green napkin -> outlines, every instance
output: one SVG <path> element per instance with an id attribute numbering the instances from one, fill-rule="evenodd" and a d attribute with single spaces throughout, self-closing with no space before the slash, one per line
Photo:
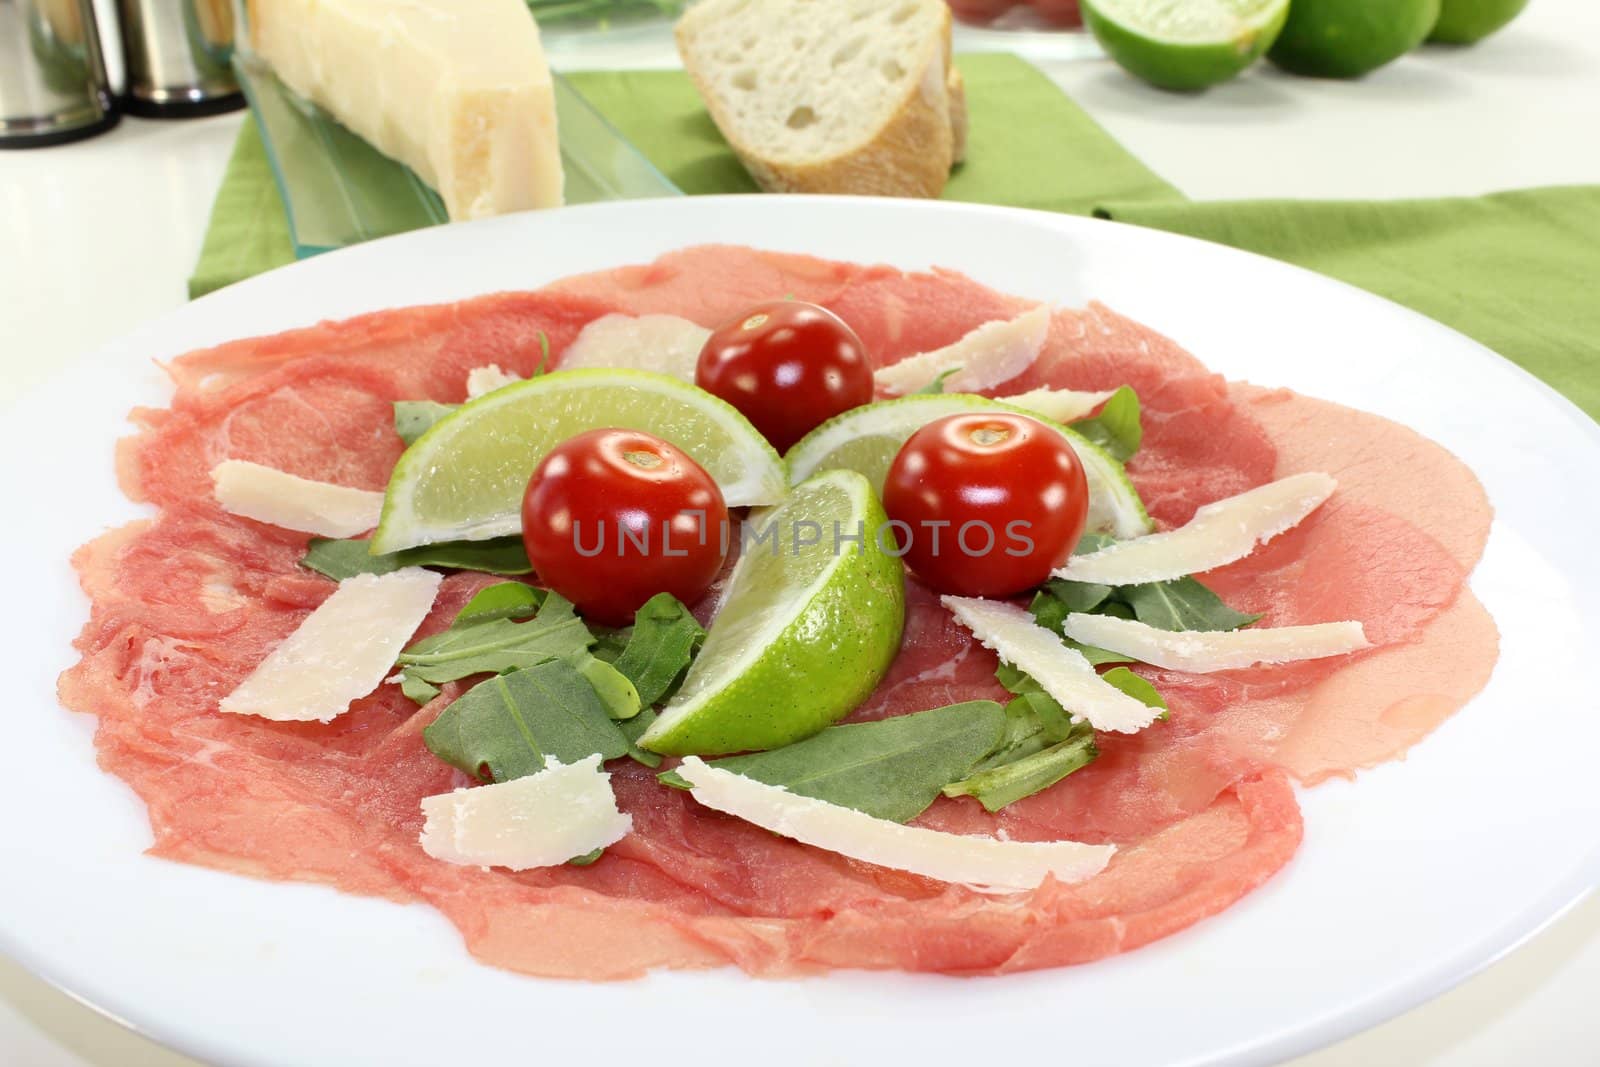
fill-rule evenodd
<path id="1" fill-rule="evenodd" d="M 1089 214 L 1190 234 L 1304 265 L 1415 308 L 1485 344 L 1538 375 L 1600 418 L 1600 186 L 1533 190 L 1467 199 L 1367 202 L 1272 201 L 1192 203 L 1125 151 L 1036 68 L 1011 55 L 963 55 L 956 59 L 966 80 L 971 129 L 967 161 L 953 173 L 945 198 Z M 575 86 L 686 193 L 753 192 L 752 183 L 710 121 L 686 76 L 677 71 L 569 73 Z M 216 201 L 201 258 L 189 287 L 194 296 L 293 260 L 287 227 L 255 125 L 246 119 Z"/>
<path id="2" fill-rule="evenodd" d="M 956 57 L 966 85 L 969 114 L 969 140 L 965 162 L 956 168 L 944 192 L 944 199 L 1086 214 L 1103 200 L 1158 201 L 1181 199 L 1180 194 L 1121 147 L 1037 68 L 1010 54 L 981 54 Z M 758 190 L 721 137 L 689 79 L 679 71 L 587 72 L 567 75 L 580 92 L 679 187 L 689 194 L 752 192 Z"/>
<path id="3" fill-rule="evenodd" d="M 1161 204 L 1109 201 L 1096 212 L 1103 217 L 1181 233 L 1264 254 L 1329 275 L 1411 307 L 1483 343 L 1548 382 L 1592 416 L 1600 419 L 1600 185 L 1524 190 L 1474 198 L 1370 202 L 1272 200 Z"/>
<path id="4" fill-rule="evenodd" d="M 957 169 L 946 190 L 945 198 L 1087 214 L 1098 202 L 1113 197 L 1120 201 L 1173 199 L 1180 194 L 1124 150 L 1036 68 L 1013 55 L 962 55 L 957 61 L 966 81 L 970 121 L 969 161 Z M 575 72 L 565 77 L 678 186 L 689 194 L 754 192 L 756 188 L 716 130 L 686 75 L 677 71 Z M 256 125 L 246 117 L 211 215 L 202 255 L 189 284 L 191 298 L 294 260 L 285 218 Z"/>

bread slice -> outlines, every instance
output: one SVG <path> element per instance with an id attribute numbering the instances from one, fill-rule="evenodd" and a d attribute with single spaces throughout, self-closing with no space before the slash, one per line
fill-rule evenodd
<path id="1" fill-rule="evenodd" d="M 768 191 L 937 197 L 944 186 L 965 134 L 964 94 L 950 60 L 950 11 L 944 0 L 700 0 L 681 17 L 675 29 L 680 56 L 720 130 L 758 184 Z"/>

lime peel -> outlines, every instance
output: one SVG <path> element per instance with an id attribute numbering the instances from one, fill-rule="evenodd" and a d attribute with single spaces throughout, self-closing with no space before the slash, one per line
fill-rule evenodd
<path id="1" fill-rule="evenodd" d="M 433 425 L 403 453 L 392 474 L 371 551 L 375 554 L 446 541 L 487 539 L 520 531 L 519 505 L 529 476 L 551 448 L 580 432 L 601 427 L 641 430 L 672 441 L 702 465 L 717 482 L 729 507 L 770 504 L 784 497 L 788 478 L 781 458 L 743 415 L 723 400 L 669 375 L 628 369 L 587 369 L 555 372 L 505 386 L 465 404 Z"/>
<path id="2" fill-rule="evenodd" d="M 1272 46 L 1289 15 L 1289 0 L 1083 0 L 1082 8 L 1086 24 L 1109 55 L 1124 68 L 1156 86 L 1179 91 L 1196 91 L 1232 78 L 1256 60 Z"/>
<path id="3" fill-rule="evenodd" d="M 748 518 L 746 525 L 772 541 L 749 537 L 728 581 L 728 593 L 679 691 L 639 741 L 640 746 L 665 755 L 714 754 L 773 748 L 802 739 L 845 716 L 870 694 L 897 653 L 904 620 L 904 567 L 880 541 L 888 520 L 868 480 L 853 471 L 832 469 L 800 484 L 783 503 Z M 801 544 L 800 528 L 809 523 L 821 532 L 817 540 Z M 863 537 L 843 542 L 833 531 Z"/>
<path id="4" fill-rule="evenodd" d="M 892 399 L 853 409 L 823 423 L 790 449 L 786 456 L 792 480 L 798 481 L 819 470 L 840 467 L 859 471 L 879 491 L 892 460 L 905 441 L 917 430 L 935 420 L 949 415 L 976 412 L 1009 411 L 1026 415 L 1045 423 L 1065 436 L 1084 467 L 1090 493 L 1087 529 L 1129 539 L 1150 532 L 1154 527 L 1124 468 L 1109 453 L 1073 430 L 1042 416 L 1039 412 L 981 396 L 965 394 L 927 394 Z"/>

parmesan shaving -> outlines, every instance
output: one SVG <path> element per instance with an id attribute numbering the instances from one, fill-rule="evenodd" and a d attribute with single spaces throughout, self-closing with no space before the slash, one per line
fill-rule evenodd
<path id="1" fill-rule="evenodd" d="M 1064 567 L 1054 572 L 1056 577 L 1072 581 L 1110 585 L 1139 584 L 1176 579 L 1232 563 L 1250 554 L 1257 546 L 1296 526 L 1328 499 L 1338 484 L 1330 475 L 1313 472 L 1290 476 L 1199 508 L 1187 524 L 1171 531 L 1151 534 L 1112 544 L 1098 551 L 1072 557 Z"/>
<path id="2" fill-rule="evenodd" d="M 467 399 L 474 399 L 511 384 L 524 380 L 519 375 L 505 370 L 496 363 L 469 370 L 466 380 Z"/>
<path id="3" fill-rule="evenodd" d="M 1080 391 L 1064 389 L 1038 388 L 1027 392 L 994 398 L 1003 402 L 1043 416 L 1059 423 L 1065 424 L 1086 418 L 1115 394 L 1115 390 L 1103 391 Z"/>
<path id="4" fill-rule="evenodd" d="M 563 353 L 559 361 L 559 369 L 606 368 L 640 369 L 669 374 L 689 382 L 694 382 L 699 355 L 711 331 L 687 319 L 665 314 L 649 314 L 636 317 L 614 313 L 589 322 Z"/>
<path id="5" fill-rule="evenodd" d="M 504 867 L 516 871 L 561 864 L 615 843 L 632 830 L 632 817 L 618 810 L 609 774 L 601 769 L 601 757 L 597 753 L 568 766 L 548 757 L 544 771 L 511 780 L 423 798 L 420 804 L 426 820 L 419 839 L 424 852 L 433 857 L 457 865 Z"/>
<path id="6" fill-rule="evenodd" d="M 1259 663 L 1276 664 L 1343 655 L 1369 647 L 1361 622 L 1345 621 L 1308 625 L 1228 631 L 1164 631 L 1140 622 L 1104 615 L 1069 613 L 1063 628 L 1066 635 L 1076 641 L 1112 651 L 1158 667 L 1195 673 L 1205 673 L 1249 667 Z"/>
<path id="7" fill-rule="evenodd" d="M 349 538 L 378 526 L 385 494 L 310 480 L 253 462 L 226 459 L 211 470 L 215 498 L 229 513 L 286 529 L 332 538 Z"/>
<path id="8" fill-rule="evenodd" d="M 218 706 L 223 713 L 254 715 L 275 721 L 314 721 L 326 723 L 347 710 L 353 701 L 374 691 L 388 675 L 402 649 L 430 610 L 442 579 L 436 572 L 412 567 L 381 575 L 359 575 L 347 579 L 248 675 Z"/>
<path id="9" fill-rule="evenodd" d="M 1049 330 L 1051 311 L 1049 305 L 1041 305 L 1013 319 L 992 321 L 981 325 L 946 347 L 912 356 L 875 372 L 876 385 L 891 396 L 912 393 L 931 384 L 947 371 L 956 371 L 944 383 L 945 393 L 978 392 L 1012 379 L 1027 369 L 1039 355 Z"/>
<path id="10" fill-rule="evenodd" d="M 675 771 L 693 786 L 692 796 L 700 803 L 796 841 L 865 862 L 945 881 L 990 890 L 1024 891 L 1038 887 L 1048 876 L 1066 884 L 1083 881 L 1102 871 L 1115 851 L 1115 846 L 1084 844 L 1070 841 L 1021 842 L 954 834 L 896 823 L 767 784 L 708 765 L 697 756 L 686 757 Z"/>
<path id="11" fill-rule="evenodd" d="M 1098 730 L 1133 734 L 1157 720 L 1162 710 L 1147 705 L 1105 681 L 1083 655 L 1063 644 L 1058 636 L 1037 624 L 1028 612 L 1005 602 L 943 595 L 941 602 L 983 645 L 996 653 L 1002 660 L 1032 677 L 1068 712 L 1074 722 L 1086 720 Z"/>

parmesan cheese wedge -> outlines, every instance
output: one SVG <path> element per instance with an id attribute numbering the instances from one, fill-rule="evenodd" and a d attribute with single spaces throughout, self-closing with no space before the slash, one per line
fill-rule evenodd
<path id="1" fill-rule="evenodd" d="M 1102 871 L 1115 851 L 1115 846 L 1084 844 L 1070 841 L 1020 842 L 954 834 L 895 823 L 707 765 L 698 756 L 684 758 L 675 772 L 693 786 L 692 796 L 700 803 L 796 841 L 865 862 L 945 881 L 993 889 L 1020 891 L 1036 888 L 1048 875 L 1065 884 L 1083 881 Z"/>
<path id="2" fill-rule="evenodd" d="M 516 871 L 561 864 L 613 844 L 632 830 L 632 817 L 618 810 L 609 774 L 603 770 L 597 753 L 567 766 L 550 757 L 541 772 L 504 782 L 456 790 L 420 800 L 425 822 L 419 839 L 424 852 L 433 857 L 457 865 L 504 867 Z"/>
<path id="3" fill-rule="evenodd" d="M 519 375 L 505 370 L 495 363 L 469 370 L 466 380 L 467 399 L 475 399 L 505 386 L 523 380 Z"/>
<path id="4" fill-rule="evenodd" d="M 614 312 L 589 322 L 565 350 L 559 361 L 559 369 L 616 368 L 649 370 L 669 374 L 689 382 L 694 382 L 699 355 L 711 331 L 687 319 L 668 314 L 649 314 L 635 317 Z"/>
<path id="5" fill-rule="evenodd" d="M 1083 655 L 1065 645 L 1056 634 L 1038 625 L 1027 611 L 1000 601 L 944 595 L 940 600 L 985 647 L 995 652 L 1002 660 L 1029 675 L 1068 712 L 1073 722 L 1086 720 L 1098 730 L 1133 734 L 1153 723 L 1160 715 L 1162 710 L 1147 705 L 1105 681 Z"/>
<path id="6" fill-rule="evenodd" d="M 276 721 L 330 721 L 347 710 L 353 701 L 374 691 L 389 673 L 402 649 L 430 610 L 443 576 L 414 566 L 382 575 L 360 575 L 346 579 L 218 705 L 221 712 L 253 715 Z"/>
<path id="7" fill-rule="evenodd" d="M 349 538 L 378 526 L 385 494 L 310 480 L 253 462 L 226 459 L 211 470 L 215 499 L 230 513 L 287 529 L 333 538 Z"/>
<path id="8" fill-rule="evenodd" d="M 1055 575 L 1066 580 L 1109 585 L 1126 585 L 1171 580 L 1219 567 L 1248 556 L 1255 547 L 1296 526 L 1331 496 L 1338 483 L 1326 473 L 1309 472 L 1290 476 L 1199 508 L 1189 522 L 1180 528 L 1118 542 L 1098 551 L 1072 557 Z"/>
<path id="9" fill-rule="evenodd" d="M 1198 674 L 1249 667 L 1259 663 L 1275 664 L 1343 655 L 1369 647 L 1361 622 L 1345 621 L 1308 625 L 1229 631 L 1167 632 L 1137 621 L 1102 615 L 1074 613 L 1068 615 L 1063 630 L 1073 640 L 1129 656 L 1155 666 Z"/>
<path id="10" fill-rule="evenodd" d="M 947 371 L 956 370 L 943 386 L 946 393 L 979 392 L 1014 378 L 1028 368 L 1039 355 L 1049 330 L 1051 311 L 1049 305 L 1041 305 L 1011 320 L 997 320 L 980 325 L 953 343 L 940 349 L 912 356 L 874 372 L 877 386 L 891 396 L 912 393 L 932 383 Z"/>
<path id="11" fill-rule="evenodd" d="M 474 219 L 521 210 L 557 206 L 562 202 L 563 182 L 553 83 L 535 21 L 524 0 L 247 0 L 252 48 L 292 90 L 327 109 L 336 119 L 385 154 L 409 166 L 441 195 L 451 220 Z"/>
<path id="12" fill-rule="evenodd" d="M 1116 391 L 1079 391 L 1067 389 L 1038 388 L 1027 392 L 994 398 L 1009 404 L 1036 413 L 1059 423 L 1066 424 L 1086 417 L 1112 397 Z"/>

